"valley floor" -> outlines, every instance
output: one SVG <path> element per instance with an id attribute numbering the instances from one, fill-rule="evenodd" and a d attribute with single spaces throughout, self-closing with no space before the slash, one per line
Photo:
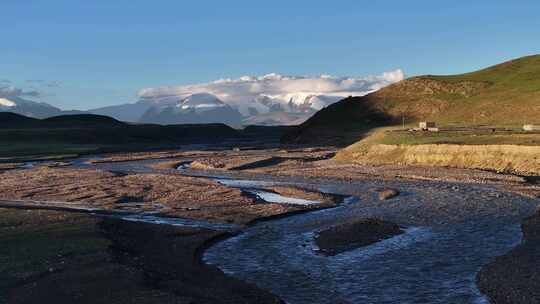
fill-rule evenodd
<path id="1" fill-rule="evenodd" d="M 0 300 L 9 303 L 39 303 L 46 299 L 56 303 L 200 303 L 279 303 L 279 299 L 256 287 L 225 276 L 219 269 L 203 265 L 200 259 L 201 251 L 216 240 L 236 232 L 202 228 L 177 227 L 94 217 L 77 213 L 42 210 L 22 211 L 30 205 L 34 209 L 60 208 L 70 211 L 89 209 L 109 212 L 104 214 L 137 214 L 144 213 L 222 224 L 244 226 L 261 219 L 333 206 L 339 202 L 338 198 L 312 191 L 293 187 L 267 186 L 265 190 L 288 197 L 321 201 L 322 205 L 308 206 L 261 202 L 241 189 L 227 187 L 217 181 L 195 175 L 202 170 L 208 174 L 246 178 L 270 176 L 275 180 L 291 176 L 318 181 L 333 180 L 357 183 L 367 180 L 421 180 L 481 184 L 535 198 L 540 195 L 540 187 L 534 183 L 534 179 L 485 171 L 436 167 L 386 165 L 376 166 L 343 163 L 333 160 L 336 150 L 327 148 L 264 149 L 127 153 L 89 157 L 77 162 L 67 161 L 61 164 L 50 162 L 41 163 L 32 168 L 20 169 L 15 165 L 0 169 L 0 203 L 20 204 L 20 209 L 2 209 L 0 231 L 3 247 L 0 253 L 1 280 Z M 482 273 L 480 286 L 496 303 L 523 303 L 511 299 L 537 297 L 530 285 L 519 289 L 505 302 L 492 288 L 505 282 L 504 271 L 516 265 L 530 265 L 532 257 L 540 247 L 540 241 L 528 238 L 528 245 L 511 253 L 512 259 L 499 258 Z M 180 175 L 176 169 L 180 166 L 186 169 Z"/>

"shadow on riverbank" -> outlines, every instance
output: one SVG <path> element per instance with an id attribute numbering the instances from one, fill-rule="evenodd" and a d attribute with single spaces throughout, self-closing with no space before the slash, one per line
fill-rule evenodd
<path id="1" fill-rule="evenodd" d="M 0 303 L 198 303 L 281 303 L 279 299 L 253 286 L 226 276 L 219 269 L 201 264 L 200 256 L 205 247 L 228 234 L 208 229 L 188 228 L 130 222 L 112 219 L 99 219 L 85 215 L 53 211 L 33 211 L 0 209 L 0 240 L 3 246 L 0 250 Z"/>
<path id="2" fill-rule="evenodd" d="M 489 264 L 482 268 L 477 277 L 477 283 L 481 291 L 489 297 L 492 304 L 521 304 L 540 303 L 540 259 L 540 212 L 525 220 L 522 225 L 523 237 L 522 243 L 507 254 L 499 257 Z"/>

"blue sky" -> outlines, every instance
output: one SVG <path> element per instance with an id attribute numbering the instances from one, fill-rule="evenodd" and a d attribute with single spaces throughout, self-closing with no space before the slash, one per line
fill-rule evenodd
<path id="1" fill-rule="evenodd" d="M 310 75 L 363 76 L 400 68 L 408 75 L 458 73 L 473 70 L 523 55 L 540 53 L 540 1 L 482 1 L 348 1 L 279 0 L 269 1 L 218 1 L 58 0 L 0 0 L 0 35 L 2 42 L 0 49 L 0 79 L 9 80 L 11 85 L 28 90 L 36 89 L 43 93 L 42 100 L 66 109 L 75 108 L 82 109 L 135 101 L 139 90 L 146 87 L 189 84 L 245 75 L 261 75 L 273 72 L 294 75 Z"/>

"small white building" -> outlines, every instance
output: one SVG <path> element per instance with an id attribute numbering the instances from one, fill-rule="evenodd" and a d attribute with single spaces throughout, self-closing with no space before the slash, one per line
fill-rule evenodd
<path id="1" fill-rule="evenodd" d="M 526 131 L 540 131 L 540 125 L 527 124 L 523 126 L 523 130 Z"/>
<path id="2" fill-rule="evenodd" d="M 428 129 L 433 129 L 437 128 L 436 123 L 434 122 L 420 122 L 419 125 L 419 129 L 425 131 L 430 130 Z"/>

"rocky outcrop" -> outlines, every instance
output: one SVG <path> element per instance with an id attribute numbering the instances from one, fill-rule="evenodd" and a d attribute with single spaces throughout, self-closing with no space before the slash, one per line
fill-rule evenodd
<path id="1" fill-rule="evenodd" d="M 323 254 L 328 255 L 335 255 L 350 250 L 375 243 L 377 242 L 403 233 L 399 225 L 378 219 L 360 219 L 360 220 L 335 226 L 320 232 L 315 239 L 317 245 Z"/>
<path id="2" fill-rule="evenodd" d="M 386 188 L 388 189 L 380 189 L 377 191 L 380 200 L 386 200 L 399 196 L 400 192 L 398 190 L 394 189 Z"/>

